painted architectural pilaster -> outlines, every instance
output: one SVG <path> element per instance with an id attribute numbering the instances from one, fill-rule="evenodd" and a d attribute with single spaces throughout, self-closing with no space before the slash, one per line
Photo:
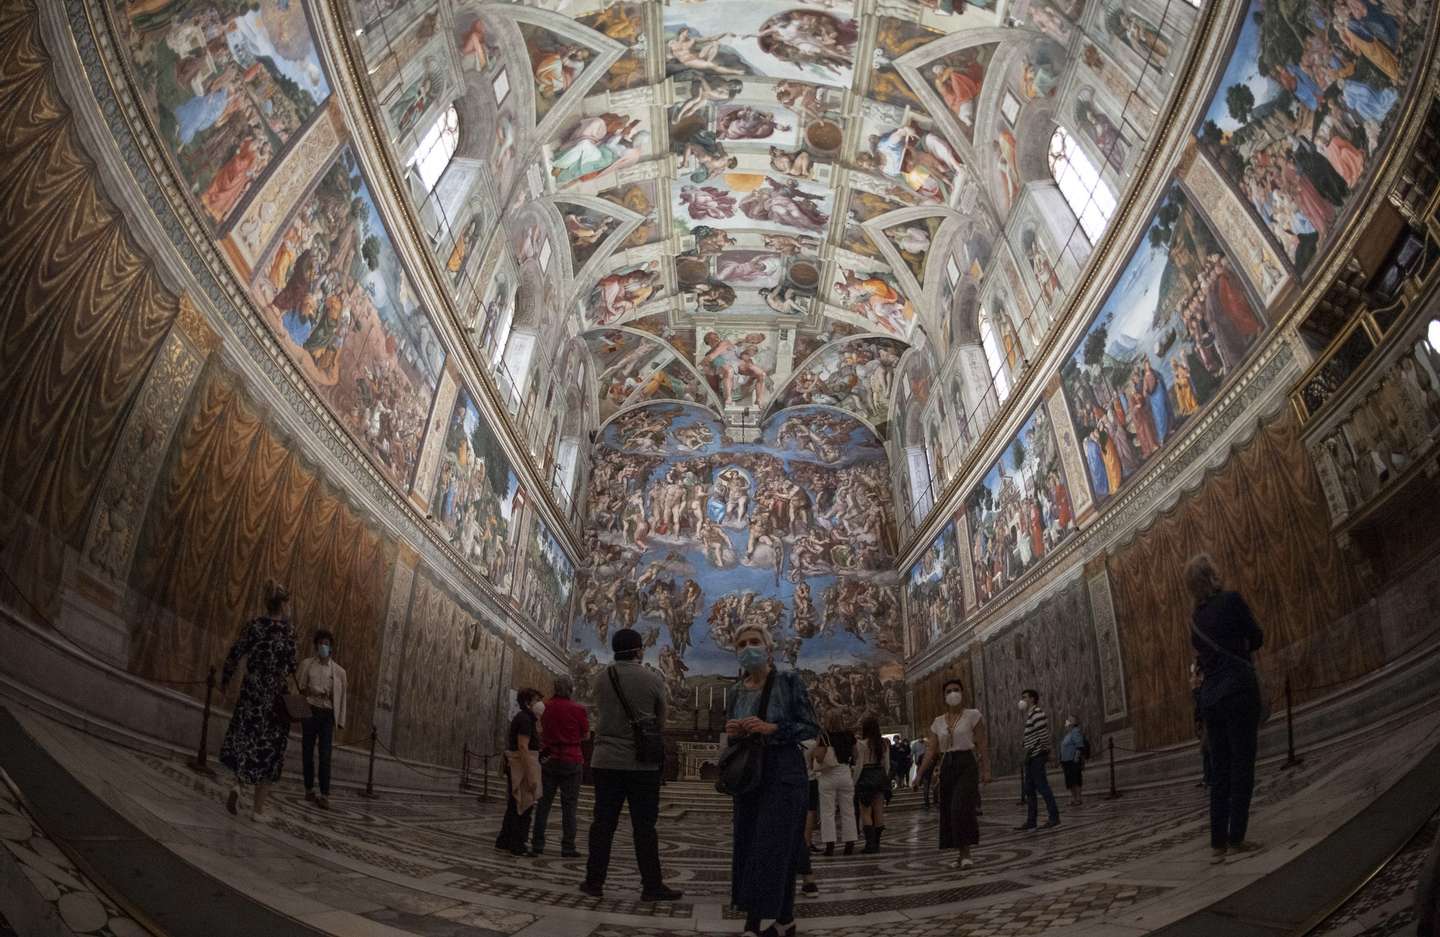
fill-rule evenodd
<path id="1" fill-rule="evenodd" d="M 1099 660 L 1105 719 L 1110 722 L 1124 719 L 1128 713 L 1125 691 L 1124 668 L 1107 568 L 1102 561 L 1096 571 L 1087 576 L 1087 581 Z"/>

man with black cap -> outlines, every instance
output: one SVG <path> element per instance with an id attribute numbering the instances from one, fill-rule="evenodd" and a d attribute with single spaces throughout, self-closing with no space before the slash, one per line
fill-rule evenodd
<path id="1" fill-rule="evenodd" d="M 658 819 L 662 764 L 638 759 L 635 722 L 663 727 L 666 719 L 666 686 L 660 674 L 643 665 L 643 639 L 640 633 L 625 627 L 612 635 L 613 664 L 595 678 L 596 702 L 596 732 L 591 764 L 594 778 L 594 811 L 589 836 L 587 875 L 579 890 L 588 895 L 601 898 L 608 869 L 612 843 L 622 807 L 628 802 L 636 857 L 642 881 L 642 901 L 676 901 L 683 893 L 666 886 L 662 880 L 656 825 Z"/>

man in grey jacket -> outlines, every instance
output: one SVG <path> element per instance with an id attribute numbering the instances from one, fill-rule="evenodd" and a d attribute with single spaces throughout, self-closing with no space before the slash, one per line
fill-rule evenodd
<path id="1" fill-rule="evenodd" d="M 666 687 L 661 674 L 643 665 L 643 638 L 636 630 L 625 628 L 614 633 L 612 641 L 615 663 L 595 677 L 596 729 L 591 765 L 594 778 L 594 811 L 590 832 L 586 878 L 579 890 L 588 895 L 601 898 L 609 864 L 612 843 L 622 807 L 628 802 L 636 857 L 642 881 L 642 901 L 676 901 L 683 893 L 665 886 L 661 872 L 656 825 L 658 818 L 662 765 L 637 760 L 634 728 L 626 711 L 626 703 L 639 721 L 655 718 L 663 728 L 666 717 Z M 616 683 L 625 701 L 616 693 Z"/>

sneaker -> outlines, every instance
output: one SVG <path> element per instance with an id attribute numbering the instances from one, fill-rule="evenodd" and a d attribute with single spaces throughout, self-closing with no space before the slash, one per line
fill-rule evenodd
<path id="1" fill-rule="evenodd" d="M 682 891 L 662 885 L 657 888 L 643 891 L 641 897 L 641 902 L 670 902 L 677 901 L 683 897 Z"/>
<path id="2" fill-rule="evenodd" d="M 967 870 L 973 868 L 975 863 L 972 858 L 967 857 L 960 860 L 960 868 L 963 870 Z"/>
<path id="3" fill-rule="evenodd" d="M 817 897 L 819 893 L 818 885 L 813 882 L 808 882 L 802 884 L 802 895 L 809 898 Z"/>
<path id="4" fill-rule="evenodd" d="M 1217 848 L 1213 848 L 1210 860 L 1210 864 L 1219 864 L 1225 861 L 1227 854 L 1227 849 L 1222 846 Z"/>
<path id="5" fill-rule="evenodd" d="M 228 794 L 226 801 L 226 810 L 233 816 L 238 816 L 239 791 L 235 789 L 231 789 Z"/>
<path id="6" fill-rule="evenodd" d="M 274 821 L 273 813 L 268 812 L 252 812 L 251 817 L 252 822 L 263 824 L 272 824 Z"/>
<path id="7" fill-rule="evenodd" d="M 1052 829 L 1061 825 L 1060 819 L 1056 818 L 1048 821 L 1042 825 L 1041 829 Z"/>
<path id="8" fill-rule="evenodd" d="M 330 810 L 330 804 L 327 795 L 321 794 L 316 798 L 316 803 L 319 808 L 323 810 Z"/>
<path id="9" fill-rule="evenodd" d="M 1014 828 L 1014 832 L 1035 832 L 1037 828 L 1034 826 L 1026 824 Z"/>
<path id="10" fill-rule="evenodd" d="M 1228 852 L 1239 853 L 1249 853 L 1257 851 L 1262 848 L 1262 844 L 1251 841 L 1241 841 L 1243 842 L 1230 844 L 1228 848 Z"/>
<path id="11" fill-rule="evenodd" d="M 579 891 L 593 898 L 603 898 L 603 885 L 585 881 L 580 884 Z"/>
<path id="12" fill-rule="evenodd" d="M 573 859 L 582 857 L 582 854 L 578 851 L 574 849 L 563 849 L 561 853 L 562 858 Z"/>
<path id="13" fill-rule="evenodd" d="M 544 849 L 538 849 L 531 848 L 524 854 L 528 858 L 539 858 L 544 856 Z"/>
<path id="14" fill-rule="evenodd" d="M 311 789 L 307 789 L 305 793 L 305 800 L 311 803 L 315 803 L 317 799 L 315 792 Z"/>

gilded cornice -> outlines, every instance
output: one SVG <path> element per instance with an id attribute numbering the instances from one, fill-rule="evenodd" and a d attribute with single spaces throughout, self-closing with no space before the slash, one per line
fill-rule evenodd
<path id="1" fill-rule="evenodd" d="M 1041 399 L 1049 381 L 1115 283 L 1192 141 L 1192 130 L 1209 101 L 1216 78 L 1227 63 L 1230 38 L 1249 2 L 1230 0 L 1207 7 L 1197 27 L 1197 39 L 1177 81 L 1156 139 L 1135 173 L 1143 182 L 1132 187 L 1095 251 L 1078 287 L 1036 354 L 1035 362 L 966 455 L 964 463 L 923 523 L 911 535 L 901 553 L 900 568 L 909 569 L 960 506 L 966 493 L 977 483 L 1006 442 Z M 1437 39 L 1436 21 L 1433 17 L 1420 67 L 1426 74 L 1406 99 L 1392 142 L 1370 180 L 1367 199 L 1360 199 L 1343 233 L 1329 247 L 1324 258 L 1298 289 L 1293 281 L 1276 296 L 1268 311 L 1272 326 L 1256 353 L 1263 357 L 1273 352 L 1272 345 L 1289 342 L 1295 323 L 1301 322 L 1344 268 L 1365 231 L 1386 200 L 1378 195 L 1389 192 L 1399 179 L 1407 157 L 1422 132 L 1425 112 L 1436 97 L 1437 72 L 1434 52 Z M 1276 385 L 1271 392 L 1283 396 L 1290 388 Z"/>
<path id="2" fill-rule="evenodd" d="M 457 306 L 435 253 L 425 248 L 426 239 L 410 200 L 398 195 L 408 188 L 375 115 L 381 111 L 364 76 L 364 67 L 345 21 L 339 0 L 314 4 L 317 47 L 333 80 L 332 95 L 337 100 L 351 133 L 349 143 L 374 183 L 369 189 L 389 228 L 395 248 L 406 260 L 414 285 L 432 315 L 432 321 L 444 341 L 450 357 L 477 396 L 477 403 L 511 461 L 529 500 L 561 542 L 572 562 L 578 563 L 581 547 L 569 518 L 553 496 L 549 484 L 530 453 L 531 441 L 513 426 L 488 370 L 467 340 L 466 315 Z"/>
<path id="3" fill-rule="evenodd" d="M 376 468 L 310 388 L 261 321 L 249 295 L 199 219 L 167 155 L 156 144 L 156 130 L 135 95 L 129 65 L 115 45 L 111 10 L 97 0 L 66 0 L 62 5 L 39 4 L 47 13 L 47 37 L 54 41 L 56 21 L 63 17 L 69 33 L 50 50 L 53 57 L 69 60 L 56 73 L 70 84 L 65 100 L 79 112 L 94 108 L 79 121 L 92 144 L 99 133 L 95 114 L 111 140 L 91 156 L 104 163 L 118 157 L 124 168 L 109 166 L 100 174 L 110 188 L 132 189 L 118 202 L 126 206 L 129 222 L 139 228 L 148 247 L 161 253 L 158 262 L 181 285 L 222 340 L 218 353 L 227 364 L 246 375 L 253 390 L 306 454 L 329 470 L 357 505 L 397 538 L 411 544 L 434 573 L 470 599 L 478 617 L 517 640 L 527 653 L 563 670 L 563 660 L 550 638 L 530 629 L 504 597 L 426 524 L 422 512 Z M 78 59 L 79 74 L 68 65 Z"/>
<path id="4" fill-rule="evenodd" d="M 909 569 L 960 506 L 966 493 L 976 484 L 1007 440 L 1040 401 L 1050 377 L 1057 372 L 1063 358 L 1106 296 L 1128 260 L 1131 246 L 1139 240 L 1189 141 L 1190 131 L 1207 102 L 1203 94 L 1225 63 L 1224 51 L 1237 16 L 1248 6 L 1246 0 L 1225 0 L 1205 6 L 1195 26 L 1195 37 L 1182 68 L 1178 71 L 1164 113 L 1157 125 L 1148 150 L 1137 162 L 1131 176 L 1133 180 L 1063 307 L 1056 312 L 1051 326 L 1006 401 L 972 445 L 924 521 L 912 531 L 900 555 L 900 569 Z"/>
<path id="5" fill-rule="evenodd" d="M 961 628 L 945 635 L 910 661 L 906 673 L 914 679 L 934 671 L 974 640 L 983 640 L 1000 630 L 1080 570 L 1093 557 L 1131 540 L 1151 524 L 1158 514 L 1174 506 L 1182 497 L 1200 487 L 1209 473 L 1223 465 L 1236 447 L 1248 442 L 1259 428 L 1287 404 L 1286 388 L 1301 371 L 1290 342 L 1274 340 L 1255 354 L 1241 377 L 1233 382 L 1189 432 L 1151 466 L 1139 483 L 1128 489 L 1090 524 L 1059 547 L 1045 561 L 1006 588 L 1004 595 L 964 622 Z"/>

